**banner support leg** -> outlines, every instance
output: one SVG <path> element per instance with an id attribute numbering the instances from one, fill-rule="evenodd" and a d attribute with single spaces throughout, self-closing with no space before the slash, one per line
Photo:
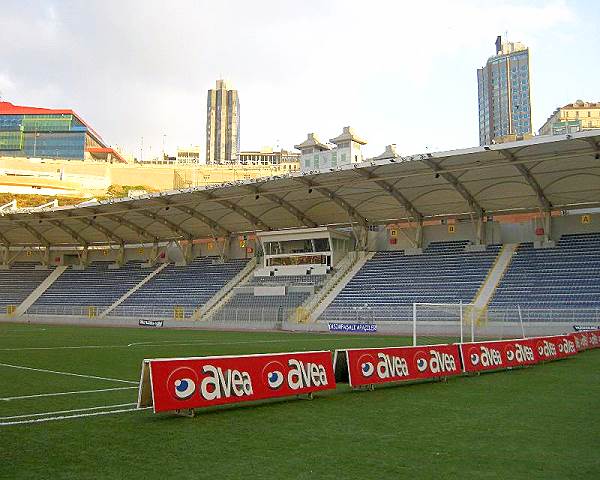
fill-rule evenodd
<path id="1" fill-rule="evenodd" d="M 179 416 L 181 416 L 189 418 L 194 418 L 195 414 L 195 413 L 194 409 L 178 409 L 180 410 L 175 410 L 175 414 Z"/>

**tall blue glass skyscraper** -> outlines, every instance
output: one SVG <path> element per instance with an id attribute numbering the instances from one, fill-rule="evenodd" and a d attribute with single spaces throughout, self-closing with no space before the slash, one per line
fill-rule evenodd
<path id="1" fill-rule="evenodd" d="M 496 37 L 496 54 L 488 59 L 485 66 L 477 70 L 478 84 L 479 128 L 479 137 L 480 145 L 488 145 L 507 135 L 519 135 L 531 134 L 532 130 L 530 93 L 529 50 L 523 44 L 510 42 L 502 43 L 501 37 Z"/>

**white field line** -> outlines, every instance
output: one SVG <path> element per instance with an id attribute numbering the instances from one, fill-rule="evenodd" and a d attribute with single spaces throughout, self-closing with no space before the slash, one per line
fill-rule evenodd
<path id="1" fill-rule="evenodd" d="M 263 343 L 284 343 L 296 341 L 291 339 L 272 339 L 270 340 L 242 341 L 226 342 L 207 342 L 199 340 L 200 341 L 190 341 L 182 344 L 180 340 L 152 341 L 131 343 L 127 345 L 127 347 L 138 346 L 163 346 L 197 344 L 208 345 L 212 346 L 217 345 L 233 345 L 240 344 Z M 312 339 L 311 341 L 318 340 L 316 339 Z"/>
<path id="2" fill-rule="evenodd" d="M 63 416 L 49 417 L 27 420 L 23 420 L 4 422 L 0 422 L 0 427 L 5 426 L 38 423 L 52 421 L 87 417 L 113 414 L 126 412 L 146 410 L 153 407 L 145 407 L 139 408 L 134 408 L 121 409 L 106 411 L 94 412 L 72 415 Z"/>
<path id="3" fill-rule="evenodd" d="M 32 332 L 46 331 L 48 329 L 44 328 L 38 328 L 36 329 L 22 329 L 24 330 L 15 329 L 1 330 L 2 334 L 9 333 L 21 333 L 28 334 Z"/>
<path id="4" fill-rule="evenodd" d="M 67 410 L 48 412 L 28 414 L 0 417 L 0 421 L 17 419 L 22 418 L 34 417 L 45 416 L 68 413 L 78 412 L 82 412 L 96 410 L 104 410 L 112 408 L 123 407 L 129 406 L 136 405 L 136 403 L 127 403 L 123 404 L 107 405 L 103 406 L 87 407 L 83 408 Z"/>
<path id="5" fill-rule="evenodd" d="M 126 348 L 126 345 L 85 345 L 81 346 L 66 346 L 44 347 L 32 347 L 10 348 L 4 348 L 0 349 L 0 351 L 14 351 L 47 350 L 53 350 L 76 349 L 93 349 L 116 348 Z"/>
<path id="6" fill-rule="evenodd" d="M 131 381 L 127 380 L 104 377 L 66 372 L 55 371 L 35 368 L 17 365 L 2 363 L 0 363 L 0 366 L 25 370 L 56 374 L 68 376 L 72 376 L 86 378 L 103 380 L 110 381 L 133 384 L 138 384 L 138 381 Z"/>
<path id="7" fill-rule="evenodd" d="M 6 401 L 26 399 L 32 398 L 47 397 L 68 395 L 83 394 L 93 393 L 100 392 L 115 391 L 131 389 L 137 389 L 137 386 L 129 386 L 125 387 L 119 387 L 102 389 L 90 390 L 84 390 L 64 392 L 60 392 L 39 394 L 19 396 L 9 397 L 0 397 L 0 401 Z"/>
<path id="8" fill-rule="evenodd" d="M 129 346 L 156 347 L 183 346 L 191 346 L 193 345 L 210 346 L 243 345 L 244 344 L 258 344 L 281 343 L 292 343 L 298 341 L 295 339 L 290 339 L 288 340 L 263 340 L 245 341 L 223 342 L 195 342 L 169 343 L 170 344 L 162 343 L 135 343 L 127 345 Z M 309 339 L 305 339 L 306 342 L 317 342 L 348 341 L 344 338 L 330 338 Z"/>
<path id="9" fill-rule="evenodd" d="M 288 343 L 296 342 L 296 339 L 274 339 L 270 340 L 256 340 L 246 341 L 224 342 L 213 342 L 197 341 L 183 342 L 175 341 L 153 342 L 137 342 L 124 345 L 101 345 L 67 346 L 45 347 L 2 348 L 0 351 L 18 351 L 41 350 L 83 349 L 125 348 L 138 347 L 157 347 L 180 346 L 198 345 L 215 346 L 222 346 L 248 344 Z M 304 339 L 305 342 L 321 342 L 346 341 L 346 339 L 328 337 L 326 338 Z"/>

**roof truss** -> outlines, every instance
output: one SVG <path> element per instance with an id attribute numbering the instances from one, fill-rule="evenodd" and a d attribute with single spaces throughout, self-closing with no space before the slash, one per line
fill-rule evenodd
<path id="1" fill-rule="evenodd" d="M 517 163 L 519 160 L 514 153 L 507 150 L 500 150 L 501 155 L 510 161 L 525 180 L 537 196 L 540 207 L 545 211 L 552 209 L 552 204 L 548 199 L 543 190 L 528 168 L 521 163 Z"/>
<path id="2" fill-rule="evenodd" d="M 420 159 L 421 162 L 429 167 L 432 171 L 446 180 L 465 200 L 470 207 L 478 217 L 483 218 L 484 210 L 472 195 L 458 179 L 454 174 L 446 171 L 430 158 L 423 155 Z"/>

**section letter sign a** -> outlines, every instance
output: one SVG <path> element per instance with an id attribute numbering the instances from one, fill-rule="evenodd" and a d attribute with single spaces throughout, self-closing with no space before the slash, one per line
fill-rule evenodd
<path id="1" fill-rule="evenodd" d="M 144 360 L 142 367 L 142 375 L 138 405 L 140 407 L 152 405 L 155 412 L 191 409 L 226 404 L 305 394 L 336 388 L 333 370 L 331 351 L 314 351 L 308 352 L 186 358 Z"/>
<path id="2" fill-rule="evenodd" d="M 357 349 L 345 349 L 349 383 L 353 387 L 392 382 L 407 381 L 436 378 L 457 375 L 461 373 L 459 350 L 457 345 L 433 345 L 431 346 L 403 347 Z"/>

